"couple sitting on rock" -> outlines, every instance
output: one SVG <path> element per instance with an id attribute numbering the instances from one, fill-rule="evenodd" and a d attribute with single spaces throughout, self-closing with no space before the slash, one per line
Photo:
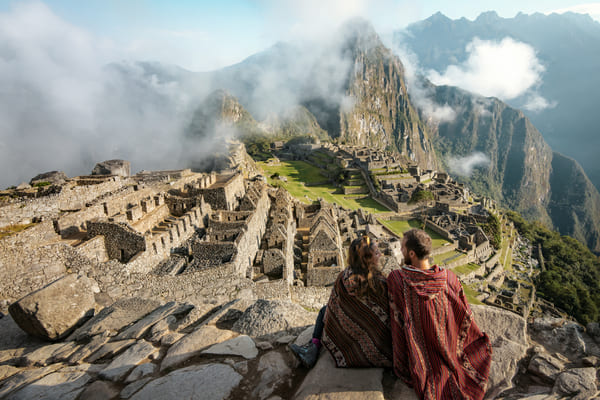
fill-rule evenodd
<path id="1" fill-rule="evenodd" d="M 430 263 L 431 239 L 423 230 L 412 229 L 403 234 L 402 249 L 405 264 L 401 269 L 392 271 L 386 280 L 380 269 L 379 262 L 381 254 L 376 243 L 367 236 L 354 240 L 349 247 L 348 266 L 337 278 L 327 305 L 320 310 L 311 342 L 304 346 L 290 345 L 291 349 L 308 368 L 317 362 L 321 343 L 329 350 L 338 367 L 393 367 L 395 374 L 415 389 L 417 396 L 422 399 L 483 399 L 491 362 L 491 347 L 489 339 L 477 326 L 461 285 L 455 274 Z"/>

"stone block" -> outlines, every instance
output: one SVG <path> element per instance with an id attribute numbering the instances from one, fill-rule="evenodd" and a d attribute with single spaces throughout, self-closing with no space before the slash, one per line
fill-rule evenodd
<path id="1" fill-rule="evenodd" d="M 383 387 L 382 382 L 383 372 L 383 368 L 336 368 L 334 361 L 328 351 L 323 351 L 317 363 L 311 370 L 296 393 L 293 399 L 298 400 L 326 400 L 384 400 Z"/>
<path id="2" fill-rule="evenodd" d="M 96 164 L 91 174 L 94 175 L 116 175 L 126 177 L 130 177 L 130 162 L 123 160 L 108 160 Z"/>
<path id="3" fill-rule="evenodd" d="M 93 315 L 95 303 L 94 293 L 100 292 L 97 283 L 93 280 L 84 276 L 78 276 L 72 273 L 24 297 L 11 305 L 8 310 L 16 323 L 26 332 L 33 336 L 48 340 L 58 340 L 63 338 L 79 325 L 83 323 Z"/>

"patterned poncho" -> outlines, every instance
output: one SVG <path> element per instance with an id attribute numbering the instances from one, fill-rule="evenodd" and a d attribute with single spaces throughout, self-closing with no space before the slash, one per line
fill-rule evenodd
<path id="1" fill-rule="evenodd" d="M 379 296 L 358 296 L 356 290 L 359 283 L 356 275 L 352 274 L 350 268 L 339 273 L 328 302 L 324 319 L 325 325 L 322 341 L 333 357 L 338 367 L 392 367 L 392 350 L 389 320 L 389 304 L 386 290 Z M 380 279 L 385 286 L 384 278 Z"/>
<path id="2" fill-rule="evenodd" d="M 462 287 L 454 273 L 435 266 L 430 271 L 417 271 L 406 267 L 391 272 L 387 281 L 390 300 L 391 323 L 394 353 L 394 372 L 413 386 L 420 399 L 483 399 L 490 368 L 492 351 L 489 339 L 486 334 L 481 332 L 474 321 L 471 309 L 465 298 Z"/>

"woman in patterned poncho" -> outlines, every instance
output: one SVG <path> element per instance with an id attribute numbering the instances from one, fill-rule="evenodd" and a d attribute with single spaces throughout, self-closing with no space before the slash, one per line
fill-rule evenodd
<path id="1" fill-rule="evenodd" d="M 292 351 L 306 367 L 310 368 L 316 363 L 321 343 L 330 351 L 338 367 L 392 367 L 392 352 L 386 280 L 380 270 L 379 261 L 381 255 L 377 244 L 367 236 L 353 240 L 350 246 L 348 256 L 348 267 L 338 275 L 331 293 L 327 306 L 322 308 L 316 322 L 311 342 L 304 346 L 290 345 Z"/>
<path id="2" fill-rule="evenodd" d="M 392 367 L 392 352 L 387 291 L 386 281 L 380 269 L 379 262 L 381 255 L 376 242 L 372 242 L 368 236 L 353 241 L 349 249 L 348 267 L 338 275 L 328 302 L 324 320 L 324 331 L 322 341 L 333 357 L 338 367 Z"/>

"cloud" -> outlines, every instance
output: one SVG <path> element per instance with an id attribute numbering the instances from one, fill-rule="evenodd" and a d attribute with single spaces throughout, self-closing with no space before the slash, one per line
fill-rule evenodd
<path id="1" fill-rule="evenodd" d="M 454 121 L 457 111 L 447 104 L 439 104 L 434 100 L 435 94 L 433 88 L 426 85 L 421 75 L 418 57 L 404 45 L 401 38 L 396 42 L 391 42 L 390 45 L 393 51 L 401 60 L 405 70 L 405 76 L 407 84 L 407 88 L 412 101 L 423 113 L 427 118 L 429 123 L 435 124 Z"/>
<path id="2" fill-rule="evenodd" d="M 538 112 L 548 108 L 554 108 L 559 103 L 555 102 L 549 102 L 548 100 L 536 93 L 534 93 L 528 97 L 523 107 L 527 110 L 534 112 Z"/>
<path id="3" fill-rule="evenodd" d="M 448 166 L 451 173 L 461 176 L 470 177 L 476 167 L 482 167 L 490 165 L 490 160 L 488 156 L 483 153 L 479 152 L 475 152 L 467 156 L 461 157 L 452 157 L 452 156 L 448 158 Z"/>
<path id="4" fill-rule="evenodd" d="M 39 2 L 18 3 L 0 15 L 0 170 L 4 171 L 0 178 L 0 188 L 28 180 L 38 173 L 56 169 L 64 170 L 70 176 L 89 173 L 97 161 L 121 157 L 131 161 L 133 170 L 184 167 L 186 162 L 181 157 L 186 141 L 182 134 L 191 107 L 202 92 L 202 83 L 151 73 L 139 64 L 127 62 L 106 65 L 109 60 L 118 60 L 122 53 L 89 33 L 60 19 L 46 6 Z"/>
<path id="5" fill-rule="evenodd" d="M 571 12 L 584 14 L 588 14 L 597 21 L 600 21 L 600 3 L 596 2 L 597 3 L 587 3 L 559 9 L 553 10 L 546 13 L 547 14 L 555 13 L 560 14 L 568 12 Z"/>
<path id="6" fill-rule="evenodd" d="M 535 112 L 556 106 L 555 102 L 548 101 L 536 91 L 542 83 L 542 78 L 545 68 L 538 59 L 534 49 L 530 46 L 507 37 L 500 42 L 492 41 L 486 41 L 476 38 L 467 45 L 466 50 L 469 57 L 461 64 L 448 66 L 443 74 L 431 69 L 427 74 L 428 78 L 436 85 L 446 85 L 457 86 L 472 92 L 478 93 L 484 96 L 494 96 L 506 101 L 518 98 L 524 98 L 523 108 Z"/>
<path id="7" fill-rule="evenodd" d="M 457 86 L 467 90 L 487 96 L 494 96 L 506 101 L 520 96 L 541 83 L 541 76 L 545 69 L 536 57 L 535 50 L 530 46 L 507 37 L 499 42 L 481 40 L 476 38 L 466 46 L 466 50 L 469 55 L 467 60 L 462 64 L 448 66 L 442 75 L 434 70 L 429 70 L 428 77 L 435 85 L 446 85 Z"/>

